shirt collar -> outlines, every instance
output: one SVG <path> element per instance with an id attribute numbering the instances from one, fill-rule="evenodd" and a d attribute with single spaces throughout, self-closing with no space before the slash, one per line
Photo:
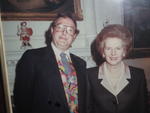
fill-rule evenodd
<path id="1" fill-rule="evenodd" d="M 60 55 L 62 52 L 65 53 L 70 59 L 70 54 L 69 50 L 63 51 L 62 51 L 55 46 L 53 42 L 51 42 L 51 45 L 56 57 L 58 58 L 56 59 L 60 59 Z"/>

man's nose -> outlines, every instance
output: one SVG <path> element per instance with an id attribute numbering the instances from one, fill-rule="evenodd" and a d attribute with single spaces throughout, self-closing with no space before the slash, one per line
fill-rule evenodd
<path id="1" fill-rule="evenodd" d="M 63 34 L 67 34 L 67 29 L 65 27 L 63 30 Z"/>
<path id="2" fill-rule="evenodd" d="M 115 55 L 116 54 L 116 50 L 114 49 L 111 50 L 111 55 Z"/>

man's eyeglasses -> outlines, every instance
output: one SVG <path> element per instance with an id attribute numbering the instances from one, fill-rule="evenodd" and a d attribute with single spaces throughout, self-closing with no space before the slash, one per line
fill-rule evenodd
<path id="1" fill-rule="evenodd" d="M 61 24 L 57 24 L 56 26 L 55 24 L 55 29 L 60 32 L 68 31 L 66 32 L 70 35 L 74 35 L 75 33 L 75 29 L 73 27 Z"/>

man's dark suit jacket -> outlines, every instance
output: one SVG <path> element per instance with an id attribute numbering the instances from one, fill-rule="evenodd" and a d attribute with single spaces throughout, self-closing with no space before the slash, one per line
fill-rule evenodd
<path id="1" fill-rule="evenodd" d="M 22 57 L 19 61 L 16 68 L 16 75 L 14 89 L 14 102 L 17 113 L 69 113 L 69 110 L 65 94 L 63 85 L 55 56 L 51 46 L 50 46 L 42 48 L 31 50 L 26 51 Z M 71 59 L 75 68 L 77 74 L 78 86 L 78 97 L 79 113 L 86 113 L 86 95 L 87 87 L 86 64 L 83 60 L 76 56 L 72 54 L 71 55 Z"/>
<path id="2" fill-rule="evenodd" d="M 144 73 L 144 71 L 140 69 L 132 67 L 129 67 L 130 72 L 131 76 L 131 79 L 128 79 L 129 83 L 125 87 L 117 96 L 118 100 L 119 103 L 117 105 L 117 101 L 115 96 L 102 86 L 101 81 L 102 83 L 102 79 L 98 79 L 98 72 L 99 68 L 97 67 L 92 68 L 88 69 L 88 76 L 90 88 L 90 94 L 91 92 L 90 99 L 90 113 L 148 113 L 147 108 L 148 107 L 147 102 L 147 92 L 145 80 Z"/>

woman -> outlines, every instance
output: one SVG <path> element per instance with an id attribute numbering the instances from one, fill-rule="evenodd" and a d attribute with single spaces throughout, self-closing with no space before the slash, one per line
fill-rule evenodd
<path id="1" fill-rule="evenodd" d="M 105 59 L 104 62 L 97 67 L 92 68 L 88 69 L 88 73 L 90 89 L 90 113 L 148 113 L 147 108 L 147 91 L 144 70 L 129 66 L 123 62 L 123 60 L 128 54 L 131 48 L 132 42 L 132 36 L 130 32 L 124 26 L 115 24 L 113 25 L 109 25 L 104 28 L 98 35 L 95 40 L 97 52 L 99 53 L 99 57 L 102 57 L 101 56 Z"/>

